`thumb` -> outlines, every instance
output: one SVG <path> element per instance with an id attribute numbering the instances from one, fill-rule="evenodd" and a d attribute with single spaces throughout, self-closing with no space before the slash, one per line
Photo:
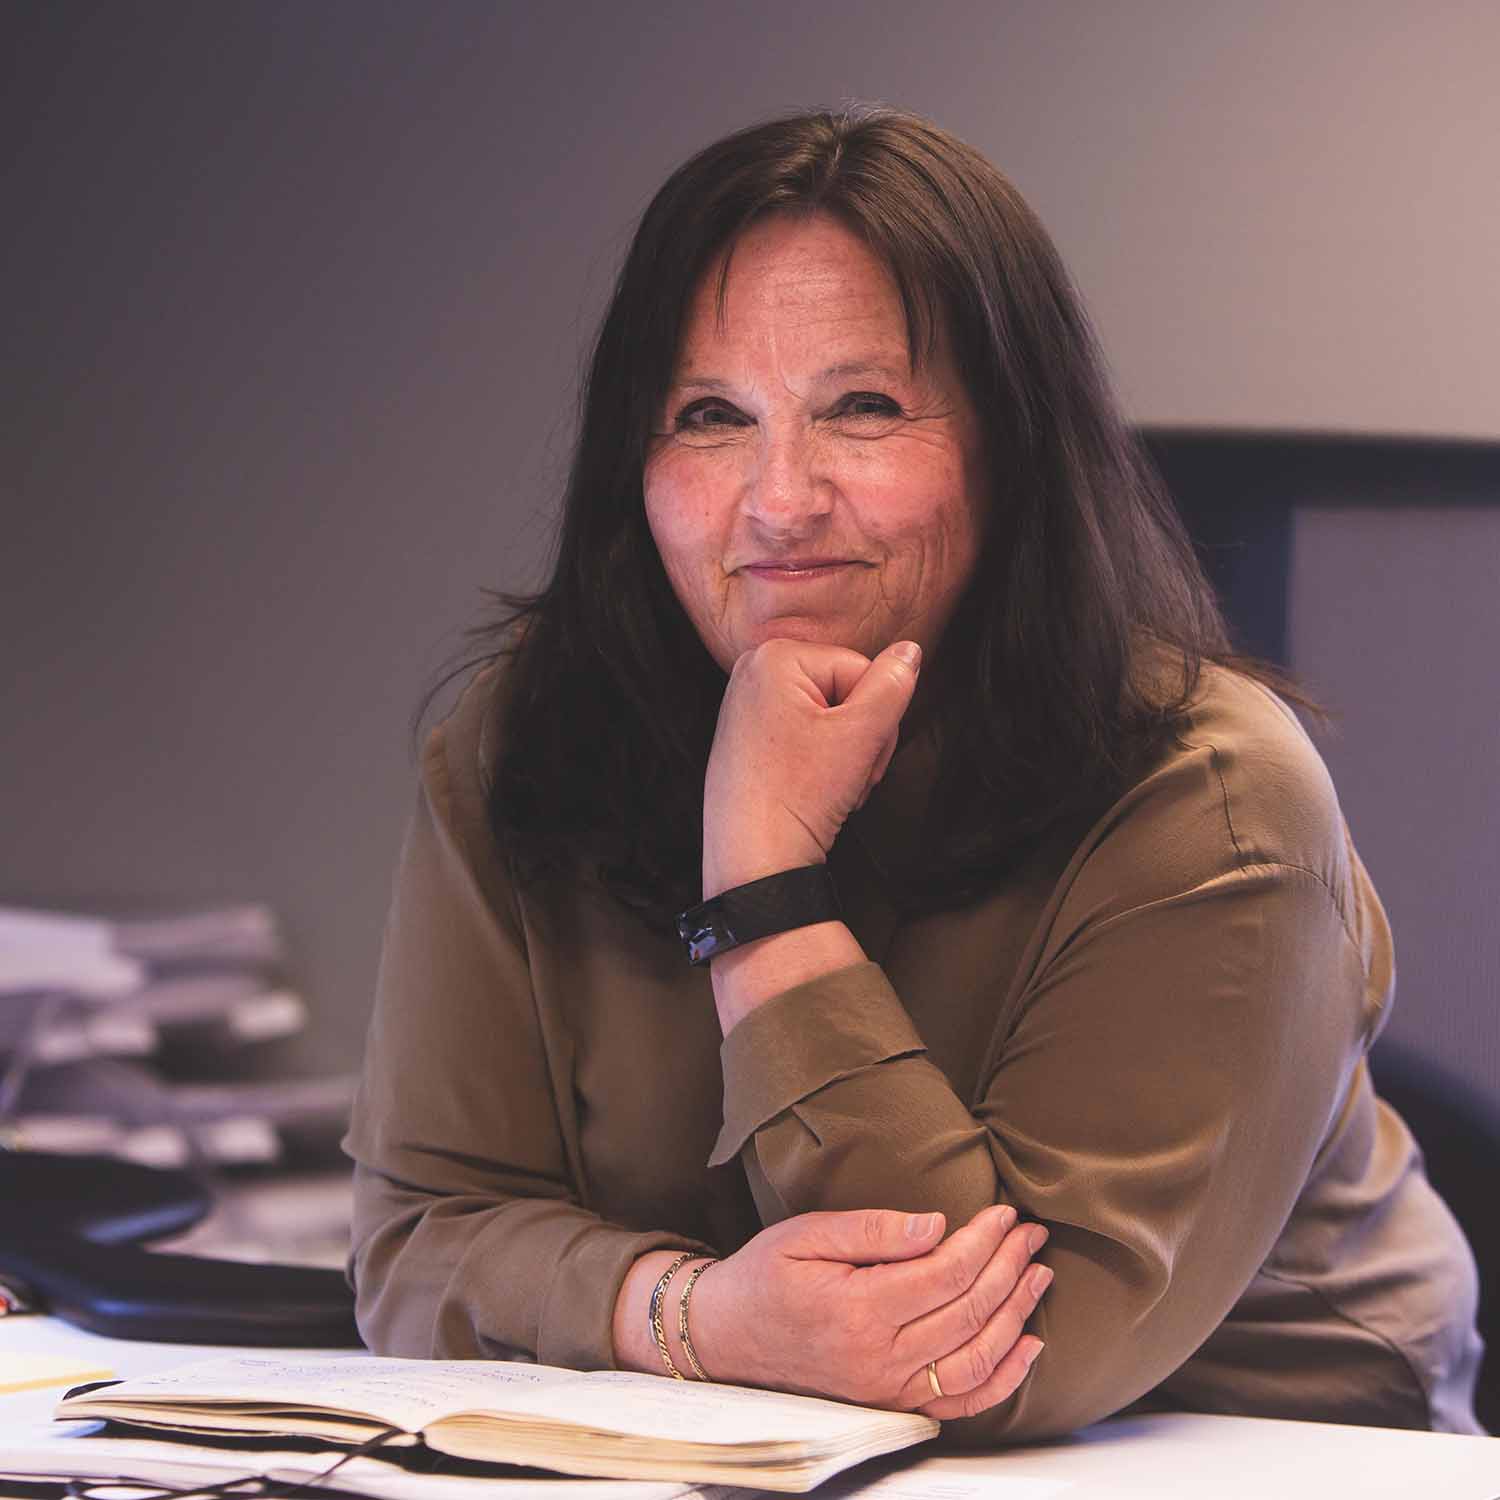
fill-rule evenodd
<path id="1" fill-rule="evenodd" d="M 872 660 L 845 700 L 845 706 L 861 706 L 888 720 L 893 727 L 905 713 L 914 694 L 921 663 L 921 648 L 915 641 L 902 640 L 889 645 Z"/>
<path id="2" fill-rule="evenodd" d="M 856 1265 L 867 1265 L 914 1258 L 934 1248 L 941 1238 L 945 1220 L 941 1213 L 911 1214 L 893 1210 L 870 1209 L 838 1212 L 813 1212 L 785 1222 L 796 1226 L 779 1247 L 782 1254 L 793 1259 L 836 1261 Z"/>

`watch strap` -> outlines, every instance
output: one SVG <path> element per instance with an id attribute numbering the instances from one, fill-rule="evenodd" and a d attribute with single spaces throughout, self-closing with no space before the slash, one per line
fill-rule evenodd
<path id="1" fill-rule="evenodd" d="M 696 966 L 708 963 L 713 958 L 755 940 L 816 923 L 842 920 L 843 915 L 830 871 L 825 863 L 784 871 L 729 889 L 681 913 L 677 919 L 678 932 L 686 947 L 689 961 Z"/>

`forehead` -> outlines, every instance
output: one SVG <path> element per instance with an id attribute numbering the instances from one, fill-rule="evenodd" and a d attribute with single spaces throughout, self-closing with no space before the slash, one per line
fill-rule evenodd
<path id="1" fill-rule="evenodd" d="M 800 216 L 773 214 L 753 223 L 711 263 L 696 285 L 685 309 L 678 367 L 679 374 L 717 354 L 803 347 L 836 360 L 839 354 L 887 363 L 907 371 L 920 362 L 896 278 L 882 259 L 842 223 L 828 215 Z"/>

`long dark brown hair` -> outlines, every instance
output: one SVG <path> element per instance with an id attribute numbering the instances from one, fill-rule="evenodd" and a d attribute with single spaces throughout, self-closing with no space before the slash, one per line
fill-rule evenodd
<path id="1" fill-rule="evenodd" d="M 858 235 L 887 266 L 900 292 L 914 367 L 929 357 L 943 330 L 987 439 L 990 514 L 978 563 L 928 674 L 942 758 L 922 869 L 906 871 L 893 895 L 910 910 L 961 904 L 998 881 L 1039 838 L 1102 812 L 1180 717 L 1206 659 L 1235 666 L 1298 696 L 1284 675 L 1232 653 L 1220 609 L 1174 508 L 1117 409 L 1089 321 L 1048 234 L 1009 181 L 977 151 L 920 117 L 882 107 L 798 114 L 741 130 L 699 152 L 671 175 L 647 207 L 619 274 L 580 393 L 580 417 L 551 580 L 535 595 L 497 595 L 499 617 L 477 630 L 485 659 L 508 658 L 495 708 L 500 718 L 490 810 L 494 831 L 524 880 L 582 865 L 653 926 L 699 897 L 703 776 L 725 680 L 672 592 L 646 521 L 642 484 L 650 433 L 671 380 L 687 305 L 702 277 L 747 226 L 768 213 L 829 214 Z M 1143 670 L 1147 656 L 1173 663 L 1167 676 Z"/>

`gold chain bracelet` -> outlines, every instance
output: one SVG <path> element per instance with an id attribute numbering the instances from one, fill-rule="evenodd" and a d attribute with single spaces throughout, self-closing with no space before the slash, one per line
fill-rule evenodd
<path id="1" fill-rule="evenodd" d="M 689 1301 L 698 1278 L 712 1266 L 718 1264 L 717 1260 L 709 1259 L 693 1269 L 685 1283 L 678 1309 L 678 1328 L 680 1339 L 687 1357 L 698 1379 L 704 1381 L 710 1380 L 697 1357 L 689 1335 L 688 1322 Z"/>
<path id="2" fill-rule="evenodd" d="M 668 1374 L 675 1379 L 681 1380 L 685 1379 L 672 1360 L 666 1338 L 662 1314 L 662 1307 L 666 1289 L 678 1270 L 686 1261 L 695 1258 L 696 1252 L 684 1251 L 670 1263 L 656 1284 L 650 1302 L 650 1324 L 652 1333 Z"/>

